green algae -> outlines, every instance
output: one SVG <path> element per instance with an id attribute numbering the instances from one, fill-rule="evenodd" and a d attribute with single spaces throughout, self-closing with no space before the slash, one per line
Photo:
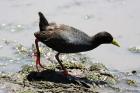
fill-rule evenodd
<path id="1" fill-rule="evenodd" d="M 107 68 L 105 67 L 106 66 L 101 63 L 95 63 L 93 64 L 89 67 L 90 72 L 91 71 L 98 71 L 103 70 L 107 70 Z"/>
<path id="2" fill-rule="evenodd" d="M 25 90 L 27 91 L 17 92 L 20 93 L 34 93 L 34 92 L 30 90 Z"/>
<path id="3" fill-rule="evenodd" d="M 128 52 L 129 51 L 133 53 L 140 53 L 140 47 L 138 46 L 135 46 L 128 48 Z"/>
<path id="4" fill-rule="evenodd" d="M 36 72 L 35 66 L 32 66 L 26 65 L 22 67 L 22 70 L 17 73 L 10 74 L 6 74 L 0 75 L 0 79 L 8 83 L 11 87 L 10 89 L 13 90 L 13 88 L 12 86 L 18 86 L 18 88 L 16 89 L 14 88 L 15 93 L 48 93 L 46 92 L 55 93 L 61 93 L 66 92 L 71 93 L 71 92 L 75 93 L 79 92 L 84 93 L 82 92 L 95 93 L 99 93 L 96 91 L 96 87 L 100 86 L 107 84 L 114 84 L 116 83 L 116 79 L 111 74 L 106 72 L 106 68 L 107 69 L 103 64 L 100 64 L 96 63 L 89 67 L 90 68 L 85 68 L 84 64 L 82 63 L 74 63 L 70 62 L 66 63 L 64 62 L 65 67 L 69 70 L 71 70 L 75 69 L 75 71 L 80 69 L 83 75 L 82 77 L 74 77 L 76 76 L 65 77 L 61 71 L 58 71 L 62 68 L 56 66 L 56 68 L 53 67 L 55 66 L 50 66 L 52 65 L 46 67 L 47 69 L 42 70 L 44 71 Z M 96 69 L 90 69 L 94 67 L 96 67 Z"/>
<path id="5" fill-rule="evenodd" d="M 84 64 L 80 63 L 76 63 L 68 62 L 63 62 L 63 65 L 68 69 L 85 69 L 85 68 Z M 61 68 L 59 64 L 55 67 L 59 69 Z"/>
<path id="6" fill-rule="evenodd" d="M 98 81 L 103 81 L 107 83 L 108 84 L 115 84 L 117 81 L 118 80 L 114 77 L 116 76 L 114 76 L 110 73 L 109 72 L 107 68 L 105 67 L 106 66 L 100 63 L 94 63 L 96 64 L 92 64 L 89 68 L 89 71 L 87 73 L 89 74 L 86 74 L 86 77 L 91 80 Z"/>
<path id="7" fill-rule="evenodd" d="M 137 82 L 135 80 L 131 80 L 130 79 L 126 80 L 127 84 L 131 86 L 137 86 Z"/>

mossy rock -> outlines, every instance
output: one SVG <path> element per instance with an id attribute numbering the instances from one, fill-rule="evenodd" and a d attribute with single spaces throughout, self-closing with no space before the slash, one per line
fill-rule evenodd
<path id="1" fill-rule="evenodd" d="M 84 64 L 80 63 L 76 63 L 68 62 L 63 62 L 63 66 L 64 64 L 65 68 L 70 69 L 85 69 L 85 68 Z M 58 65 L 60 64 L 56 65 L 56 68 L 61 69 L 60 65 Z"/>
<path id="2" fill-rule="evenodd" d="M 90 72 L 91 71 L 98 71 L 103 70 L 107 70 L 106 66 L 101 63 L 95 63 L 93 64 L 89 67 Z"/>
<path id="3" fill-rule="evenodd" d="M 116 76 L 114 76 L 110 73 L 109 72 L 107 68 L 105 67 L 106 66 L 100 63 L 96 63 L 92 64 L 89 68 L 90 69 L 86 72 L 86 76 L 89 80 L 98 81 L 103 81 L 107 83 L 105 84 L 116 84 L 117 83 L 117 79 L 114 77 Z"/>
<path id="4" fill-rule="evenodd" d="M 126 80 L 127 84 L 131 86 L 137 86 L 137 82 L 135 80 L 131 80 L 130 79 Z"/>
<path id="5" fill-rule="evenodd" d="M 97 86 L 101 85 L 110 84 L 115 84 L 116 80 L 114 76 L 112 74 L 108 73 L 106 72 L 108 72 L 107 68 L 103 65 L 98 63 L 93 64 L 91 67 L 87 68 L 83 65 L 86 65 L 82 63 L 77 63 L 67 62 L 63 64 L 65 65 L 65 67 L 69 70 L 73 70 L 73 69 L 81 71 L 83 75 L 82 77 L 72 76 L 65 77 L 62 72 L 61 73 L 60 67 L 55 66 L 51 64 L 45 68 L 49 68 L 47 69 L 42 70 L 44 71 L 37 72 L 35 66 L 29 66 L 27 65 L 23 66 L 23 69 L 17 73 L 11 74 L 6 75 L 6 74 L 2 76 L 0 74 L 1 79 L 2 79 L 10 85 L 11 85 L 11 90 L 14 89 L 15 93 L 48 93 L 46 92 L 55 93 L 62 93 L 66 92 L 71 93 L 71 92 L 76 93 L 87 93 L 85 92 L 92 93 L 99 93 L 95 91 Z M 13 87 L 17 86 L 20 87 L 16 89 Z M 94 68 L 95 66 L 95 70 Z"/>
<path id="6" fill-rule="evenodd" d="M 35 93 L 31 90 L 24 90 L 26 91 L 17 92 L 20 93 Z"/>

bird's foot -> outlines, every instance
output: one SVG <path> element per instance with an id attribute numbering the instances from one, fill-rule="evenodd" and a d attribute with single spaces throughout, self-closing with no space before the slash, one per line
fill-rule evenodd
<path id="1" fill-rule="evenodd" d="M 68 77 L 73 75 L 69 74 L 67 70 L 64 70 L 63 73 L 65 77 Z"/>
<path id="2" fill-rule="evenodd" d="M 36 64 L 36 68 L 38 72 L 42 71 L 45 67 L 41 64 L 39 63 L 40 64 Z"/>
<path id="3" fill-rule="evenodd" d="M 39 73 L 40 70 L 40 66 L 43 70 L 45 68 L 42 64 L 38 63 L 40 64 L 36 64 L 36 68 Z"/>

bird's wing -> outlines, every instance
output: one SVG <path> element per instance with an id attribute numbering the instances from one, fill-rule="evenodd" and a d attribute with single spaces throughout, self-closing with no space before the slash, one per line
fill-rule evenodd
<path id="1" fill-rule="evenodd" d="M 78 44 L 82 44 L 89 43 L 89 42 L 91 39 L 88 35 L 78 29 L 76 29 L 76 28 L 64 25 L 61 25 L 61 27 L 63 30 L 60 34 L 62 38 L 66 40 L 68 42 L 66 43 Z"/>
<path id="2" fill-rule="evenodd" d="M 90 37 L 86 34 L 75 28 L 69 26 L 63 25 L 55 26 L 57 25 L 51 25 L 53 26 L 48 26 L 48 31 L 42 31 L 40 34 L 41 38 L 40 36 L 41 41 L 46 42 L 46 43 L 49 42 L 53 42 L 59 44 L 70 44 L 68 45 L 73 44 L 77 45 L 80 44 L 85 44 L 89 43 L 90 39 Z"/>

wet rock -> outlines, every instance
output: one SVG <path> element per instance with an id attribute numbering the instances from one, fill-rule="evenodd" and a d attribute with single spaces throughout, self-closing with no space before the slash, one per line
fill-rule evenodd
<path id="1" fill-rule="evenodd" d="M 128 48 L 129 51 L 133 53 L 140 53 L 140 47 L 136 46 Z"/>
<path id="2" fill-rule="evenodd" d="M 11 86 L 6 90 L 10 91 L 14 90 L 15 92 L 12 93 L 16 93 L 55 93 L 70 93 L 72 92 L 77 93 L 81 92 L 80 93 L 86 92 L 87 93 L 99 93 L 95 91 L 96 89 L 96 87 L 102 86 L 110 84 L 110 81 L 114 79 L 114 83 L 115 82 L 115 78 L 110 74 L 109 73 L 103 74 L 103 72 L 101 67 L 100 65 L 98 69 L 96 66 L 96 70 L 91 70 L 89 66 L 89 68 L 81 67 L 81 65 L 85 65 L 83 64 L 82 63 L 79 67 L 79 62 L 78 64 L 69 62 L 69 64 L 65 65 L 68 70 L 68 71 L 73 70 L 75 71 L 80 70 L 82 75 L 81 76 L 71 75 L 67 77 L 63 75 L 60 68 L 50 68 L 54 66 L 49 66 L 45 68 L 48 68 L 40 72 L 37 72 L 35 67 L 33 66 L 29 66 L 27 65 L 23 66 L 23 69 L 17 73 L 13 73 L 9 74 L 5 73 L 0 75 L 0 80 L 2 83 L 3 81 L 5 85 L 8 84 Z M 105 69 L 107 68 L 103 66 L 104 68 L 102 69 Z M 97 71 L 97 69 L 99 70 L 100 68 L 100 71 Z M 89 78 L 91 75 L 91 79 Z M 94 64 L 97 65 L 97 64 L 98 63 Z M 14 88 L 17 87 L 16 89 Z M 71 73 L 73 73 L 72 71 Z"/>
<path id="3" fill-rule="evenodd" d="M 115 77 L 115 75 L 114 77 L 111 73 L 110 74 L 108 70 L 103 64 L 99 63 L 96 63 L 94 64 L 89 67 L 89 71 L 86 73 L 86 77 L 89 79 L 94 81 L 102 81 L 100 82 L 98 82 L 99 84 L 100 85 L 101 84 L 101 85 L 110 84 L 116 84 L 117 80 Z M 96 82 L 96 86 L 97 85 L 98 85 L 97 83 L 97 82 Z M 103 82 L 105 83 L 102 83 L 101 82 Z"/>
<path id="4" fill-rule="evenodd" d="M 135 74 L 137 74 L 137 72 L 138 71 L 134 70 L 130 73 Z"/>
<path id="5" fill-rule="evenodd" d="M 89 69 L 91 71 L 98 71 L 103 70 L 107 70 L 107 68 L 105 67 L 106 66 L 100 63 L 95 63 L 91 65 Z"/>
<path id="6" fill-rule="evenodd" d="M 65 55 L 61 55 L 61 58 L 63 61 L 64 66 L 66 67 L 68 71 L 71 75 L 67 77 L 63 75 L 63 71 L 58 63 L 53 57 L 55 56 L 56 52 L 52 50 L 44 45 L 40 44 L 41 58 L 42 63 L 47 61 L 47 65 L 45 65 L 45 69 L 39 72 L 38 73 L 35 67 L 35 66 L 24 65 L 20 71 L 15 73 L 6 73 L 0 74 L 0 84 L 4 85 L 6 90 L 10 93 L 59 93 L 59 92 L 66 93 L 72 93 L 70 92 L 79 93 L 84 93 L 82 92 L 91 93 L 99 93 L 95 91 L 97 87 L 104 87 L 107 85 L 111 85 L 116 83 L 117 81 L 116 79 L 103 64 L 99 63 L 97 63 L 91 64 L 91 61 L 86 57 L 79 53 L 71 55 L 67 54 L 67 56 Z M 13 50 L 17 59 L 18 56 L 19 62 L 25 62 L 29 58 L 31 63 L 33 61 L 32 57 L 35 56 L 36 50 L 36 49 L 33 43 L 31 47 L 26 47 L 23 45 L 17 42 L 10 41 L 6 41 L 5 45 L 10 46 L 12 46 Z M 17 61 L 18 60 L 9 58 L 12 62 L 10 63 L 17 62 Z M 47 59 L 45 59 L 46 57 L 47 55 Z"/>
<path id="7" fill-rule="evenodd" d="M 67 62 L 63 62 L 63 65 L 68 69 L 85 69 L 85 66 L 81 63 L 77 63 Z M 61 66 L 58 64 L 56 67 L 56 68 L 61 69 Z"/>
<path id="8" fill-rule="evenodd" d="M 137 81 L 133 80 L 128 79 L 127 81 L 126 79 L 127 84 L 131 86 L 137 86 L 136 82 Z"/>

